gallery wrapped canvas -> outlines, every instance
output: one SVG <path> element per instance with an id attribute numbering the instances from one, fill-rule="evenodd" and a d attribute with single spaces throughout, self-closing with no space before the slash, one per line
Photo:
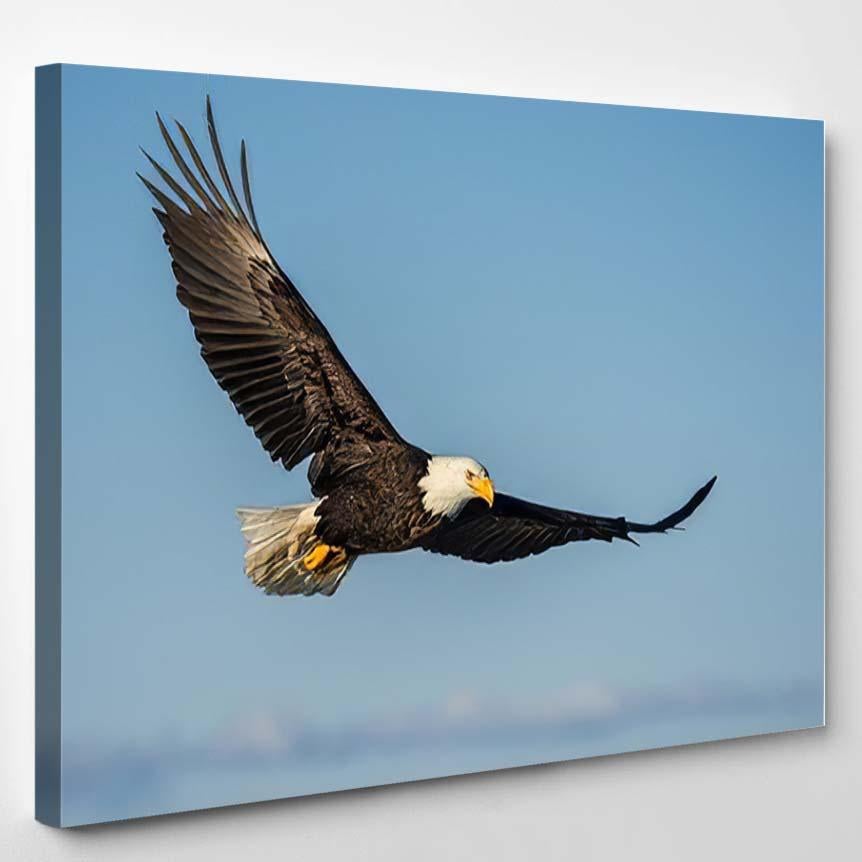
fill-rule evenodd
<path id="1" fill-rule="evenodd" d="M 813 121 L 63 65 L 37 70 L 37 818 L 52 825 L 74 825 L 816 726 L 823 724 L 823 227 L 823 125 Z"/>

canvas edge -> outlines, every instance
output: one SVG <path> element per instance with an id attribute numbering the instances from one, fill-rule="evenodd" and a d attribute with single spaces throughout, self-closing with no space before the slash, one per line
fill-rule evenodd
<path id="1" fill-rule="evenodd" d="M 154 68 L 147 66 L 119 66 L 107 64 L 73 63 L 61 63 L 65 69 L 81 69 L 178 75 L 210 79 L 221 78 L 325 87 L 354 88 L 445 96 L 479 97 L 524 102 L 537 102 L 589 106 L 599 108 L 627 108 L 637 110 L 653 110 L 667 112 L 714 115 L 724 117 L 814 123 L 824 124 L 824 117 L 766 113 L 750 113 L 737 110 L 712 110 L 704 108 L 630 102 L 597 101 L 572 97 L 566 98 L 542 95 L 515 95 L 500 91 L 464 89 L 457 90 L 418 86 L 411 87 L 369 82 L 285 77 L 275 77 L 266 75 L 223 73 L 173 67 Z"/>
<path id="2" fill-rule="evenodd" d="M 62 826 L 61 773 L 61 314 L 61 92 L 62 66 L 55 64 L 35 69 L 35 501 L 35 818 L 50 826 Z"/>
<path id="3" fill-rule="evenodd" d="M 831 424 L 829 391 L 831 362 L 829 353 L 830 335 L 830 303 L 829 299 L 830 269 L 830 247 L 829 243 L 830 203 L 834 197 L 829 193 L 830 171 L 831 127 L 827 129 L 827 120 L 820 121 L 822 165 L 821 180 L 822 185 L 821 236 L 822 262 L 821 280 L 823 324 L 822 329 L 822 350 L 823 368 L 822 391 L 822 423 L 823 443 L 822 462 L 823 484 L 823 544 L 822 553 L 823 565 L 822 598 L 822 723 L 824 727 L 829 727 L 829 694 L 830 690 L 829 641 L 830 597 L 829 593 L 830 571 L 830 512 L 829 491 L 830 459 L 829 432 Z"/>

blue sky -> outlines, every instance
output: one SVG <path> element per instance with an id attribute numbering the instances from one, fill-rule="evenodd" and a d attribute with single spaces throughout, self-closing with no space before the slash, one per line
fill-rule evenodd
<path id="1" fill-rule="evenodd" d="M 63 821 L 76 823 L 807 726 L 822 720 L 823 558 L 823 127 L 819 122 L 153 72 L 64 67 L 63 89 Z M 514 564 L 485 567 L 416 552 L 359 560 L 334 599 L 277 599 L 257 593 L 244 577 L 236 506 L 301 502 L 309 497 L 304 465 L 290 474 L 273 465 L 206 370 L 174 290 L 167 252 L 135 170 L 147 171 L 139 144 L 166 163 L 153 112 L 180 119 L 203 147 L 205 94 L 211 94 L 226 156 L 235 170 L 241 136 L 247 139 L 257 214 L 268 243 L 402 434 L 430 452 L 471 454 L 487 466 L 499 489 L 551 504 L 643 520 L 665 515 L 715 472 L 720 481 L 685 533 L 645 538 L 641 546 L 574 545 Z"/>

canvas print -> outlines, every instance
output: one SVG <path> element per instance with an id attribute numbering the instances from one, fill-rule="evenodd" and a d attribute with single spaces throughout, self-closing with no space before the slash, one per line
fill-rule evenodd
<path id="1" fill-rule="evenodd" d="M 823 721 L 823 125 L 812 121 L 75 66 L 37 70 L 37 818 L 57 826 L 89 823 L 822 725 Z"/>

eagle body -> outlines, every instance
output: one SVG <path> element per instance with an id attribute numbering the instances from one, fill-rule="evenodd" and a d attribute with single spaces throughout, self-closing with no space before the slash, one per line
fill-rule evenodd
<path id="1" fill-rule="evenodd" d="M 421 503 L 420 482 L 428 472 L 430 456 L 413 446 L 384 443 L 369 447 L 368 459 L 350 471 L 339 481 L 324 486 L 313 484 L 312 493 L 323 498 L 314 513 L 320 518 L 316 532 L 327 545 L 347 548 L 353 554 L 381 553 L 411 549 L 438 526 L 443 516 L 430 511 Z"/>
<path id="2" fill-rule="evenodd" d="M 244 141 L 240 153 L 243 207 L 225 163 L 208 98 L 206 126 L 221 186 L 214 179 L 184 126 L 176 123 L 185 156 L 157 113 L 158 126 L 182 182 L 144 153 L 170 194 L 138 174 L 159 205 L 154 211 L 170 254 L 178 301 L 186 309 L 205 364 L 273 461 L 290 470 L 309 458 L 308 479 L 315 500 L 298 505 L 237 509 L 246 543 L 245 571 L 254 584 L 270 594 L 332 595 L 359 556 L 419 549 L 476 562 L 495 563 L 519 559 L 576 541 L 620 539 L 637 544 L 631 534 L 668 532 L 691 515 L 711 491 L 715 476 L 672 514 L 648 524 L 544 506 L 497 492 L 485 467 L 470 457 L 430 454 L 402 438 L 340 351 L 329 332 L 269 250 L 259 228 L 252 201 Z"/>

